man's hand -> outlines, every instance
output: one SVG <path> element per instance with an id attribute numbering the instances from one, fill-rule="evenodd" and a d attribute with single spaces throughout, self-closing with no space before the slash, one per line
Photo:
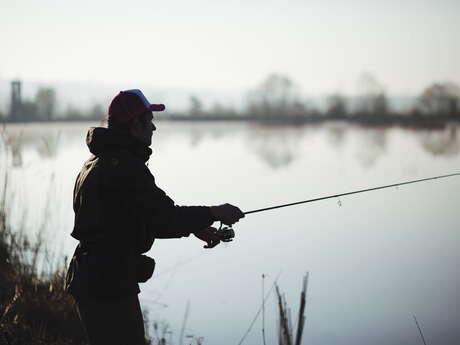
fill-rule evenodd
<path id="1" fill-rule="evenodd" d="M 211 206 L 210 208 L 213 215 L 214 219 L 222 222 L 227 225 L 231 225 L 235 223 L 240 219 L 244 217 L 243 212 L 237 207 L 227 203 L 222 205 L 216 206 Z"/>
<path id="2" fill-rule="evenodd" d="M 216 234 L 217 230 L 217 229 L 213 227 L 210 227 L 203 229 L 194 233 L 195 236 L 208 244 L 203 247 L 206 248 L 212 248 L 216 246 L 220 243 L 220 239 L 218 235 Z"/>

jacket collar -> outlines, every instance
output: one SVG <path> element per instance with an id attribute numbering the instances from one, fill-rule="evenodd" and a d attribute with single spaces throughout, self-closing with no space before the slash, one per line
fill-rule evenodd
<path id="1" fill-rule="evenodd" d="M 152 152 L 152 150 L 146 145 L 137 139 L 123 132 L 101 127 L 90 127 L 86 137 L 86 143 L 91 153 L 98 157 L 104 152 L 116 150 L 127 150 L 134 155 L 146 162 L 149 158 Z"/>

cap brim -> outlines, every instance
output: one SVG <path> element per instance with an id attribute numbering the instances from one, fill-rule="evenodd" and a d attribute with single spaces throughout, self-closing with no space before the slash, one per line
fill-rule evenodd
<path id="1" fill-rule="evenodd" d="M 149 110 L 154 111 L 164 111 L 165 109 L 165 105 L 163 104 L 150 104 Z"/>

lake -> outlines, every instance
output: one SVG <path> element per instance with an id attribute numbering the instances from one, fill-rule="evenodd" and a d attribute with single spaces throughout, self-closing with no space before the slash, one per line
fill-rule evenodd
<path id="1" fill-rule="evenodd" d="M 416 315 L 428 344 L 451 345 L 460 344 L 460 177 L 452 177 L 248 215 L 234 226 L 236 234 L 234 241 L 207 251 L 195 237 L 157 241 L 149 254 L 157 260 L 157 267 L 153 278 L 141 286 L 140 302 L 149 313 L 150 325 L 154 320 L 169 325 L 173 342 L 178 345 L 187 302 L 190 306 L 184 334 L 204 337 L 204 344 L 238 345 L 262 304 L 262 282 L 268 294 L 275 279 L 286 298 L 295 325 L 303 276 L 309 271 L 304 344 L 319 345 L 360 344 L 422 344 L 414 319 Z M 158 183 L 179 205 L 213 205 L 230 202 L 245 211 L 317 197 L 460 171 L 460 125 L 448 124 L 442 129 L 371 128 L 339 122 L 329 122 L 300 126 L 265 126 L 246 123 L 160 121 L 153 137 L 153 152 L 148 165 Z M 73 225 L 72 193 L 75 177 L 89 154 L 84 141 L 88 127 L 98 125 L 91 123 L 6 124 L 1 131 L 0 181 L 8 174 L 6 187 L 10 218 L 18 229 L 23 228 L 32 236 L 41 233 L 48 247 L 61 259 L 72 254 L 76 241 L 69 236 Z M 277 344 L 277 302 L 272 292 L 265 305 L 265 328 L 267 344 Z M 243 344 L 263 344 L 261 314 Z M 0 192 L 5 192 L 3 181 Z"/>

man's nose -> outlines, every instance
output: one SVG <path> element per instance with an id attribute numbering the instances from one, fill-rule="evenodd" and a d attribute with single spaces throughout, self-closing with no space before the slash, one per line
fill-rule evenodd
<path id="1" fill-rule="evenodd" d="M 154 125 L 152 122 L 152 131 L 155 131 L 156 129 L 155 123 Z"/>

